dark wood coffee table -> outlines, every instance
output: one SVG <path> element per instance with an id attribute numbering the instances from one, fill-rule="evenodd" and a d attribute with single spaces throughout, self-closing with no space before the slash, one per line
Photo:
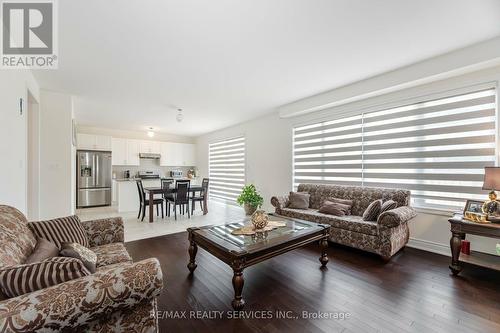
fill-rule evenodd
<path id="1" fill-rule="evenodd" d="M 190 260 L 187 266 L 192 275 L 197 266 L 195 260 L 197 252 L 199 246 L 229 265 L 233 270 L 233 277 L 232 282 L 235 295 L 232 305 L 235 310 L 241 310 L 244 306 L 245 302 L 242 297 L 242 293 L 244 282 L 243 269 L 252 265 L 314 242 L 319 240 L 321 247 L 321 255 L 319 259 L 322 267 L 326 266 L 328 262 L 327 250 L 330 226 L 301 220 L 272 215 L 269 220 L 286 222 L 286 226 L 252 236 L 234 235 L 230 232 L 250 222 L 248 218 L 238 222 L 217 226 L 209 226 L 198 228 L 188 228 L 190 246 L 189 250 Z"/>

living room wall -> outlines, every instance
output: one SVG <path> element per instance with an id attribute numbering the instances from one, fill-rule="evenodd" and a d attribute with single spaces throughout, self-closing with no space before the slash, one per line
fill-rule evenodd
<path id="1" fill-rule="evenodd" d="M 39 101 L 39 88 L 30 70 L 2 70 L 0 76 L 0 154 L 2 161 L 0 164 L 0 189 L 0 204 L 10 205 L 16 207 L 26 214 L 27 208 L 27 137 L 28 119 L 27 114 L 28 90 L 35 100 Z M 23 99 L 24 105 L 22 115 L 20 112 L 20 98 Z"/>
<path id="2" fill-rule="evenodd" d="M 495 67 L 416 87 L 340 106 L 298 117 L 288 118 L 281 118 L 275 113 L 218 131 L 197 137 L 197 157 L 200 176 L 208 177 L 208 144 L 220 140 L 243 135 L 246 139 L 246 177 L 247 183 L 253 183 L 265 198 L 265 210 L 273 210 L 270 201 L 271 196 L 286 194 L 292 189 L 292 131 L 294 126 L 354 113 L 363 110 L 375 108 L 394 103 L 403 103 L 407 99 L 434 94 L 484 83 L 500 81 L 500 66 Z M 410 224 L 411 239 L 409 246 L 423 249 L 449 256 L 449 243 L 450 235 L 448 218 L 453 213 L 425 210 L 420 210 L 418 216 Z M 495 240 L 480 237 L 468 236 L 474 250 L 490 253 L 495 253 Z"/>

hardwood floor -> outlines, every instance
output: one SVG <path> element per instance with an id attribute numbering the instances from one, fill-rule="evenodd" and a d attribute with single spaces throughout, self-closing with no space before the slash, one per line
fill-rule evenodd
<path id="1" fill-rule="evenodd" d="M 448 268 L 450 258 L 406 247 L 388 263 L 384 263 L 379 257 L 349 248 L 330 244 L 328 270 L 321 270 L 319 260 L 320 246 L 312 245 L 277 257 L 248 268 L 244 272 L 245 283 L 243 293 L 246 303 L 244 311 L 240 315 L 259 317 L 247 319 L 235 319 L 230 303 L 233 298 L 232 269 L 202 249 L 198 250 L 197 261 L 198 266 L 193 276 L 189 276 L 187 232 L 131 242 L 125 244 L 135 261 L 154 256 L 160 260 L 164 274 L 165 288 L 158 302 L 159 311 L 179 311 L 161 314 L 182 316 L 184 310 L 187 318 L 164 318 L 159 320 L 162 332 L 393 332 L 500 332 L 500 273 L 467 265 L 459 277 L 452 277 Z M 339 313 L 349 313 L 348 319 L 302 319 L 302 311 L 313 313 L 321 311 L 332 316 Z M 210 315 L 217 318 L 191 319 L 189 311 L 203 311 L 199 315 Z M 299 318 L 276 318 L 277 311 L 293 316 Z M 214 311 L 222 311 L 223 320 L 216 317 L 220 314 Z M 272 319 L 261 318 L 272 315 Z"/>

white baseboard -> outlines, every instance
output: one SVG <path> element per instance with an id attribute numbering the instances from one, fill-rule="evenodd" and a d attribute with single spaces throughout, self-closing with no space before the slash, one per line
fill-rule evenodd
<path id="1" fill-rule="evenodd" d="M 444 244 L 434 242 L 430 241 L 412 238 L 410 237 L 409 241 L 407 245 L 409 247 L 410 247 L 426 251 L 435 253 L 446 256 L 451 257 L 451 254 L 449 246 Z"/>

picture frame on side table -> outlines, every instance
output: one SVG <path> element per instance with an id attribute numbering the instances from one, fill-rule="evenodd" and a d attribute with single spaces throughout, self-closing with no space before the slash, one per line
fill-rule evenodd
<path id="1" fill-rule="evenodd" d="M 465 219 L 475 222 L 487 222 L 487 215 L 482 212 L 483 201 L 475 200 L 470 200 L 470 199 L 466 202 L 463 213 Z"/>

